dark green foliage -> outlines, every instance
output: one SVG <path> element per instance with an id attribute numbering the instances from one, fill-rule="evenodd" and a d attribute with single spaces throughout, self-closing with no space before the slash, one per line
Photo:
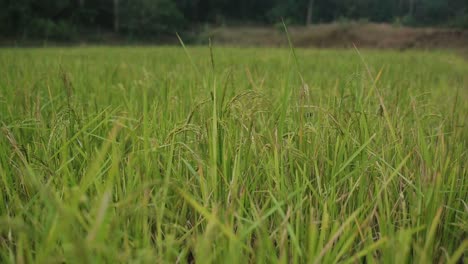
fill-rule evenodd
<path id="1" fill-rule="evenodd" d="M 463 0 L 303 0 L 130 0 L 0 0 L 0 37 L 40 38 L 47 39 L 70 40 L 82 33 L 97 32 L 114 32 L 121 35 L 150 38 L 182 30 L 206 23 L 222 24 L 229 23 L 249 23 L 274 24 L 283 20 L 290 24 L 304 24 L 308 21 L 315 23 L 325 23 L 340 20 L 358 20 L 362 21 L 398 23 L 413 26 L 435 26 L 468 27 L 468 2 Z"/>
<path id="2" fill-rule="evenodd" d="M 173 1 L 169 0 L 156 0 L 158 1 L 150 0 L 121 0 L 121 4 L 122 32 L 141 36 L 152 35 L 171 32 L 179 28 L 183 25 L 183 16 Z"/>

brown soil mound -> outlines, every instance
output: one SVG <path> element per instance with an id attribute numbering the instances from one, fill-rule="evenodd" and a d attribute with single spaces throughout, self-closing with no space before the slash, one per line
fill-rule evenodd
<path id="1" fill-rule="evenodd" d="M 293 42 L 296 47 L 344 48 L 355 46 L 365 48 L 379 48 L 402 49 L 412 48 L 427 49 L 463 49 L 468 48 L 468 30 L 432 28 L 412 28 L 395 26 L 388 24 L 371 24 L 349 23 L 344 24 L 335 23 L 331 24 L 317 25 L 305 27 L 289 27 L 289 31 Z M 215 43 L 238 46 L 268 46 L 275 47 L 288 45 L 285 33 L 280 28 L 270 27 L 222 27 L 207 31 L 202 37 L 211 37 Z"/>

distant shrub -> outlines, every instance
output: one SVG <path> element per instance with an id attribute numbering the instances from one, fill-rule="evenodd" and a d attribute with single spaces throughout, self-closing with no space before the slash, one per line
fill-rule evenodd
<path id="1" fill-rule="evenodd" d="M 349 18 L 342 16 L 340 16 L 336 21 L 339 23 L 337 24 L 343 25 L 347 25 L 351 23 L 351 20 Z"/>
<path id="2" fill-rule="evenodd" d="M 406 15 L 402 17 L 400 21 L 401 23 L 401 25 L 410 26 L 414 26 L 416 25 L 416 21 L 413 16 L 407 15 Z"/>
<path id="3" fill-rule="evenodd" d="M 362 17 L 364 18 L 359 18 L 357 22 L 362 25 L 363 24 L 368 24 L 370 20 L 368 19 L 370 18 L 366 18 Z"/>
<path id="4" fill-rule="evenodd" d="M 131 35 L 135 35 L 140 37 L 151 38 L 152 36 L 156 36 L 162 33 L 172 33 L 181 28 L 184 24 L 184 17 L 173 1 L 167 0 L 154 1 L 148 0 L 137 0 L 133 1 L 127 0 L 122 2 L 121 9 L 126 11 L 122 14 L 121 21 L 121 27 L 123 32 Z"/>
<path id="5" fill-rule="evenodd" d="M 403 25 L 402 18 L 400 17 L 395 17 L 392 22 L 392 25 L 395 27 L 401 27 Z"/>
<path id="6" fill-rule="evenodd" d="M 285 26 L 286 24 L 286 28 L 287 27 L 293 24 L 293 22 L 290 18 L 286 18 L 274 24 L 274 27 L 280 32 L 285 32 L 284 24 Z"/>
<path id="7" fill-rule="evenodd" d="M 468 12 L 464 11 L 463 11 L 448 23 L 448 26 L 452 27 L 468 29 Z"/>
<path id="8" fill-rule="evenodd" d="M 336 21 L 338 25 L 340 30 L 345 31 L 349 30 L 352 27 L 353 21 L 346 17 L 340 16 Z"/>
<path id="9" fill-rule="evenodd" d="M 49 39 L 60 40 L 73 40 L 77 34 L 76 29 L 70 24 L 64 21 L 55 22 L 49 19 L 37 18 L 32 20 L 31 20 L 30 24 L 26 31 L 28 36 L 33 37 Z"/>

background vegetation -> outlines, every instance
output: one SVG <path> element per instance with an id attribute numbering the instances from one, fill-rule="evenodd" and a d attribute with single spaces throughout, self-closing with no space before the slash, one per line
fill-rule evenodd
<path id="1" fill-rule="evenodd" d="M 468 27 L 468 3 L 464 0 L 235 0 L 71 0 L 0 0 L 0 34 L 5 37 L 72 40 L 84 35 L 106 32 L 113 32 L 120 36 L 139 38 L 156 38 L 164 34 L 179 31 L 190 30 L 205 23 L 222 25 L 239 23 L 274 24 L 284 19 L 288 24 L 305 24 L 352 20 L 394 23 L 415 26 L 433 26 Z"/>

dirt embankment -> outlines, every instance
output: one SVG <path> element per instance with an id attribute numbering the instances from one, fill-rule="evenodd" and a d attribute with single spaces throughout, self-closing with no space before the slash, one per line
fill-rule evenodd
<path id="1" fill-rule="evenodd" d="M 388 24 L 369 24 L 349 23 L 345 24 L 333 23 L 334 24 L 317 25 L 305 27 L 291 27 L 288 29 L 295 46 L 300 47 L 341 48 L 351 47 L 355 45 L 362 48 L 378 48 L 401 49 L 415 48 L 422 49 L 468 49 L 468 30 L 432 28 L 414 28 L 395 26 Z M 286 34 L 280 28 L 270 27 L 223 27 L 213 29 L 204 33 L 202 37 L 205 38 L 211 37 L 214 43 L 223 45 L 246 46 L 268 46 L 272 47 L 287 46 Z"/>

